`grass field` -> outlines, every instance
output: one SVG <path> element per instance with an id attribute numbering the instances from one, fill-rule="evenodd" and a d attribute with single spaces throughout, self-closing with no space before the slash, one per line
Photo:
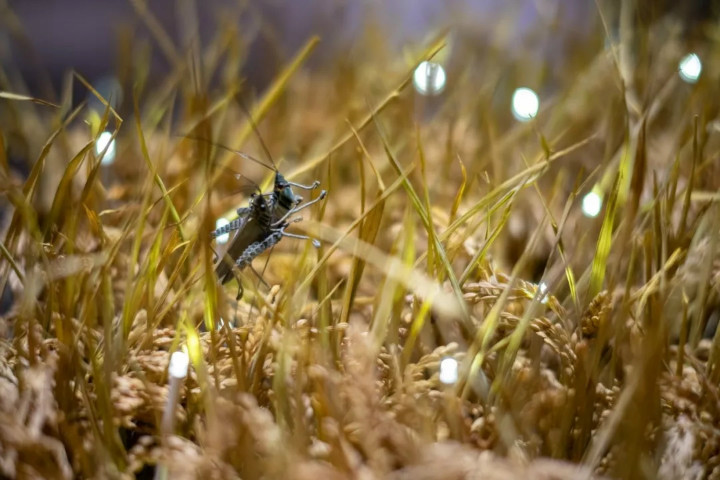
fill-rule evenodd
<path id="1" fill-rule="evenodd" d="M 481 50 L 474 35 L 444 29 L 396 54 L 385 50 L 372 27 L 358 40 L 360 56 L 338 55 L 319 68 L 308 68 L 320 41 L 313 37 L 284 60 L 270 84 L 258 90 L 242 79 L 250 40 L 232 25 L 221 26 L 212 42 L 187 48 L 174 45 L 147 12 L 140 12 L 156 40 L 149 45 L 126 44 L 133 65 L 124 70 L 125 99 L 106 97 L 78 72 L 70 72 L 58 99 L 41 98 L 7 65 L 0 68 L 0 205 L 2 209 L 0 283 L 9 307 L 0 319 L 0 474 L 1 478 L 557 479 L 584 478 L 720 478 L 720 339 L 716 334 L 719 315 L 720 60 L 717 27 L 701 42 L 688 40 L 670 19 L 650 23 L 598 15 L 596 32 L 566 51 L 568 58 L 551 72 L 532 51 L 503 56 L 499 41 Z M 307 240 L 285 238 L 239 274 L 245 295 L 237 302 L 237 279 L 220 286 L 213 267 L 224 246 L 210 239 L 217 220 L 248 204 L 248 178 L 268 192 L 274 173 L 217 146 L 226 145 L 268 162 L 260 137 L 287 178 L 307 185 L 318 179 L 328 194 L 287 230 L 321 240 L 317 249 Z M 435 95 L 421 95 L 412 81 L 417 65 L 426 60 L 446 66 L 447 84 Z M 513 90 L 529 85 L 540 94 L 540 111 L 528 122 L 517 121 L 509 110 Z M 704 68 L 696 84 L 678 76 L 678 62 L 695 50 Z M 146 49 L 162 52 L 171 66 L 162 76 L 152 75 Z M 173 352 L 189 355 L 188 376 L 167 374 Z M 590 197 L 601 201 L 595 217 L 582 211 Z M 506 27 L 500 21 L 483 35 L 496 39 Z M 91 101 L 70 98 L 72 89 L 82 89 Z M 294 189 L 308 201 L 319 193 Z"/>

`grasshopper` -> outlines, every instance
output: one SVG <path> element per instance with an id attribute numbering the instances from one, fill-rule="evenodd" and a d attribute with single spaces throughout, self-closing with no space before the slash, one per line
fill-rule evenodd
<path id="1" fill-rule="evenodd" d="M 279 171 L 263 142 L 263 147 L 272 162 L 271 166 L 247 154 L 219 144 L 214 145 L 220 148 L 229 151 L 272 170 L 275 174 L 273 191 L 263 194 L 256 185 L 256 191 L 251 196 L 247 207 L 237 208 L 238 218 L 226 225 L 211 232 L 211 238 L 237 231 L 225 253 L 216 264 L 215 272 L 223 285 L 233 278 L 233 269 L 242 270 L 251 265 L 253 259 L 274 246 L 284 237 L 312 240 L 314 247 L 320 247 L 319 242 L 307 236 L 290 233 L 285 231 L 290 224 L 301 220 L 300 216 L 288 221 L 290 216 L 324 199 L 327 191 L 322 190 L 319 196 L 313 200 L 302 204 L 303 198 L 295 193 L 292 187 L 307 190 L 315 190 L 321 183 L 316 180 L 310 186 L 288 181 Z M 237 296 L 242 296 L 242 287 Z"/>
<path id="2" fill-rule="evenodd" d="M 308 236 L 289 233 L 284 230 L 291 224 L 301 220 L 300 216 L 292 220 L 287 220 L 290 216 L 324 199 L 327 191 L 323 190 L 317 198 L 301 205 L 303 198 L 295 194 L 292 187 L 308 190 L 316 189 L 319 185 L 319 180 L 310 185 L 303 185 L 289 181 L 275 168 L 275 179 L 273 191 L 269 193 L 255 193 L 251 195 L 248 207 L 237 208 L 238 218 L 226 225 L 210 233 L 213 238 L 238 230 L 225 254 L 216 265 L 216 274 L 223 284 L 229 281 L 233 276 L 233 267 L 241 270 L 250 265 L 253 259 L 276 244 L 284 237 L 303 239 L 311 239 Z M 254 161 L 260 161 L 240 152 L 234 152 Z M 319 242 L 311 238 L 314 246 L 319 247 Z"/>
<path id="3" fill-rule="evenodd" d="M 301 220 L 300 216 L 288 221 L 290 216 L 324 199 L 327 193 L 324 189 L 316 199 L 302 204 L 303 198 L 295 194 L 292 187 L 307 190 L 314 190 L 321 184 L 317 180 L 309 186 L 287 181 L 279 171 L 252 117 L 244 103 L 240 103 L 271 165 L 265 163 L 249 155 L 219 144 L 217 146 L 271 170 L 275 173 L 273 192 L 263 193 L 256 187 L 256 192 L 251 195 L 248 206 L 237 209 L 238 218 L 227 225 L 216 230 L 211 233 L 212 238 L 238 230 L 226 252 L 217 263 L 215 270 L 218 277 L 224 285 L 233 277 L 233 268 L 241 270 L 251 265 L 253 259 L 274 246 L 284 237 L 303 239 L 310 239 L 316 248 L 321 245 L 318 241 L 307 236 L 289 233 L 284 230 L 291 224 Z M 242 296 L 242 286 L 237 297 Z"/>

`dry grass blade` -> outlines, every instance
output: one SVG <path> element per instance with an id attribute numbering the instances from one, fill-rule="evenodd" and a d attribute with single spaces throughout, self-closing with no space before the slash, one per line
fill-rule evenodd
<path id="1" fill-rule="evenodd" d="M 427 217 L 429 227 L 433 232 L 428 232 L 431 239 L 438 237 L 434 227 L 434 222 L 431 209 L 432 207 L 428 185 L 425 153 L 422 144 L 422 142 L 419 132 L 416 136 L 418 156 L 420 165 L 420 172 L 422 184 L 423 203 L 424 212 Z M 427 257 L 428 257 L 427 266 L 427 272 L 431 275 L 438 270 L 437 278 L 442 279 L 444 275 L 442 267 L 437 260 L 438 255 L 434 241 L 428 244 Z"/>
<path id="2" fill-rule="evenodd" d="M 69 198 L 71 183 L 73 179 L 95 142 L 91 141 L 84 146 L 71 160 L 67 165 L 56 191 L 44 231 L 44 238 L 48 239 L 52 227 L 60 229 L 58 223 L 61 219 L 61 213 L 68 211 Z"/>
<path id="3" fill-rule="evenodd" d="M 458 156 L 458 162 L 461 168 L 462 180 L 452 205 L 449 218 L 451 224 L 453 222 L 456 216 L 464 195 L 467 184 L 467 176 L 466 167 L 462 161 Z"/>
<path id="4" fill-rule="evenodd" d="M 588 298 L 594 298 L 601 290 L 605 279 L 605 275 L 607 268 L 607 261 L 612 244 L 612 240 L 615 217 L 615 213 L 622 179 L 620 169 L 616 174 L 611 192 L 608 199 L 607 209 L 602 224 L 597 244 L 595 255 L 592 262 L 588 295 Z"/>
<path id="5" fill-rule="evenodd" d="M 411 291 L 420 298 L 432 300 L 434 309 L 444 318 L 451 318 L 458 319 L 463 317 L 463 306 L 459 304 L 456 295 L 445 292 L 442 286 L 422 272 L 406 265 L 399 259 L 388 255 L 377 248 L 353 237 L 349 237 L 347 233 L 341 233 L 329 226 L 306 220 L 303 224 L 323 241 L 333 242 L 333 248 L 341 248 L 346 252 L 355 254 L 394 279 L 398 280 L 406 289 Z M 387 191 L 391 190 L 393 186 L 389 186 Z"/>
<path id="6" fill-rule="evenodd" d="M 358 127 L 351 127 L 351 132 L 346 135 L 335 143 L 330 150 L 322 155 L 303 163 L 301 167 L 291 172 L 286 176 L 290 179 L 295 178 L 303 173 L 311 170 L 331 156 L 341 148 L 355 136 L 373 122 L 373 119 L 378 116 L 395 100 L 411 81 L 415 68 L 413 68 L 403 81 L 375 107 L 371 109 L 370 113 L 360 122 Z M 433 57 L 445 47 L 445 39 L 441 37 L 436 42 L 429 46 L 415 63 L 415 67 L 423 61 Z"/>
<path id="7" fill-rule="evenodd" d="M 116 111 L 110 104 L 110 102 L 103 97 L 84 77 L 77 72 L 73 72 L 73 76 L 81 82 L 83 86 L 89 90 L 103 105 L 113 116 L 116 121 L 120 124 L 122 123 L 122 119 Z"/>
<path id="8" fill-rule="evenodd" d="M 436 233 L 428 212 L 425 210 L 419 197 L 410 183 L 403 169 L 391 151 L 378 124 L 378 132 L 383 145 L 383 148 L 390 163 L 398 175 L 402 180 L 402 185 L 409 197 L 412 205 L 421 220 L 440 263 L 452 286 L 454 295 L 456 296 L 461 315 L 459 318 L 468 332 L 472 332 L 474 329 L 470 321 L 463 297 L 461 289 L 455 274 L 446 254 L 445 249 Z"/>
<path id="9" fill-rule="evenodd" d="M 359 238 L 363 241 L 373 245 L 379 231 L 383 216 L 385 203 L 384 193 L 385 189 L 384 183 L 360 137 L 349 123 L 349 127 L 353 133 L 362 151 L 363 155 L 358 161 L 360 169 L 361 191 L 361 220 L 359 228 Z M 365 261 L 353 254 L 353 261 L 343 297 L 343 308 L 340 319 L 341 323 L 347 323 L 357 290 L 358 285 L 364 271 Z M 379 189 L 376 201 L 371 210 L 366 213 L 366 189 L 363 162 L 366 158 L 375 175 Z"/>
<path id="10" fill-rule="evenodd" d="M 546 227 L 547 215 L 544 221 L 539 225 L 529 242 L 528 247 L 516 264 L 506 286 L 478 330 L 469 349 L 466 364 L 462 370 L 463 374 L 462 381 L 458 381 L 458 388 L 462 387 L 460 394 L 466 399 L 470 392 L 471 379 L 477 375 L 488 352 L 492 338 L 498 326 L 502 312 L 518 278 L 518 273 L 535 247 L 542 231 Z M 513 332 L 510 339 L 510 343 L 502 358 L 502 365 L 505 370 L 500 372 L 493 383 L 491 394 L 497 394 L 502 389 L 503 381 L 507 373 L 512 367 L 521 340 L 524 335 L 533 312 L 531 306 L 525 313 L 520 323 Z M 537 293 L 533 301 L 536 306 L 540 298 Z"/>
<path id="11" fill-rule="evenodd" d="M 683 236 L 687 227 L 687 221 L 691 202 L 692 194 L 694 189 L 695 175 L 696 167 L 699 161 L 698 134 L 698 119 L 696 115 L 694 120 L 693 127 L 692 156 L 692 161 L 691 170 L 688 179 L 688 184 L 686 188 L 685 193 L 678 231 L 680 236 Z"/>
<path id="12" fill-rule="evenodd" d="M 708 307 L 708 299 L 710 295 L 710 289 L 713 282 L 712 277 L 716 258 L 720 247 L 717 234 L 710 235 L 710 244 L 708 249 L 707 258 L 700 273 L 700 283 L 701 287 L 699 296 L 696 300 L 695 310 L 698 314 L 696 325 L 702 325 L 702 331 L 706 326 L 706 314 Z M 714 333 L 707 365 L 709 376 L 712 382 L 716 382 L 720 381 L 720 335 L 718 333 L 719 328 Z M 708 212 L 708 220 L 710 232 L 718 232 L 720 229 L 720 205 L 714 204 L 712 209 Z M 696 340 L 697 336 L 692 339 Z"/>
<path id="13" fill-rule="evenodd" d="M 186 237 L 183 231 L 181 223 L 181 219 L 170 197 L 162 179 L 161 179 L 154 166 L 149 153 L 142 128 L 140 110 L 138 104 L 138 100 L 137 95 L 134 95 L 133 100 L 137 132 L 140 143 L 141 152 L 144 160 L 149 171 L 154 178 L 154 180 L 161 192 L 165 202 L 170 211 L 181 239 L 184 241 Z"/>
<path id="14" fill-rule="evenodd" d="M 29 101 L 40 105 L 53 107 L 56 108 L 60 108 L 59 106 L 51 102 L 37 98 L 5 91 L 0 91 L 0 98 L 4 98 L 9 100 L 18 101 Z"/>
<path id="15" fill-rule="evenodd" d="M 84 108 L 83 103 L 71 111 L 63 121 L 62 124 L 55 129 L 50 136 L 43 147 L 40 154 L 35 162 L 31 171 L 23 187 L 23 192 L 28 200 L 34 195 L 38 180 L 43 170 L 45 163 L 45 161 L 54 142 L 60 133 L 70 125 Z"/>
<path id="16" fill-rule="evenodd" d="M 367 213 L 359 227 L 359 232 L 358 236 L 360 240 L 369 244 L 373 245 L 380 229 L 384 211 L 385 201 L 380 193 L 380 198 L 373 207 Z M 365 261 L 356 255 L 353 255 L 353 261 L 343 297 L 343 310 L 341 322 L 347 322 L 357 291 L 357 287 L 362 276 L 365 266 Z"/>
<path id="17" fill-rule="evenodd" d="M 326 250 L 316 265 L 308 274 L 303 282 L 298 286 L 298 290 L 305 290 L 319 270 L 343 242 L 346 241 L 354 229 L 360 225 L 371 211 L 399 188 L 406 177 L 404 176 L 397 179 L 386 189 L 383 192 L 368 209 L 366 212 L 351 223 L 341 237 L 335 240 L 331 246 Z M 410 174 L 409 170 L 405 175 Z"/>
<path id="18" fill-rule="evenodd" d="M 24 277 L 23 273 L 10 252 L 7 249 L 4 243 L 0 241 L 0 252 L 5 260 L 12 269 L 17 276 L 21 283 L 24 283 Z"/>
<path id="19" fill-rule="evenodd" d="M 581 148 L 589 143 L 596 135 L 592 135 L 561 151 L 553 153 L 547 161 L 542 160 L 516 174 L 496 187 L 471 208 L 451 223 L 445 231 L 440 236 L 440 240 L 444 241 L 461 226 L 465 224 L 474 216 L 486 209 L 496 198 L 513 189 L 519 184 L 530 185 L 538 178 L 544 174 L 551 163 Z"/>
<path id="20" fill-rule="evenodd" d="M 502 198 L 493 206 L 493 210 L 498 209 L 502 206 L 506 205 L 502 213 L 502 216 L 490 234 L 486 238 L 481 248 L 476 252 L 459 278 L 459 284 L 464 285 L 477 267 L 485 258 L 489 250 L 497 239 L 505 227 L 513 207 L 513 199 L 519 190 L 512 190 L 509 194 Z M 492 210 L 486 216 L 489 220 Z"/>
<path id="21" fill-rule="evenodd" d="M 2 189 L 8 188 L 3 184 L 9 180 L 10 176 L 10 167 L 8 162 L 7 149 L 4 136 L 0 131 L 0 168 L 2 169 L 3 181 Z"/>
<path id="22" fill-rule="evenodd" d="M 404 288 L 397 272 L 391 270 L 398 267 L 411 270 L 415 256 L 415 229 L 414 220 L 408 209 L 405 216 L 403 235 L 397 240 L 401 247 L 401 263 L 397 262 L 386 273 L 386 279 L 372 319 L 369 332 L 374 344 L 374 351 L 378 351 L 385 342 L 390 345 L 397 344 L 396 332 L 398 326 L 393 324 L 393 319 L 397 318 L 398 307 L 404 296 Z"/>

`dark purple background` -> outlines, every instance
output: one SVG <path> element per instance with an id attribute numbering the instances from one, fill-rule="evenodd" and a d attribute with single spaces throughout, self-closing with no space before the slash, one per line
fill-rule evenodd
<path id="1" fill-rule="evenodd" d="M 270 0 L 262 2 L 250 2 L 237 22 L 249 28 L 260 18 L 275 40 L 271 48 L 264 35 L 254 42 L 247 70 L 251 81 L 259 86 L 272 77 L 275 71 L 310 35 L 317 34 L 323 39 L 309 65 L 316 68 L 325 61 L 345 52 L 352 52 L 365 26 L 378 26 L 389 49 L 421 42 L 432 31 L 449 26 L 453 32 L 472 32 L 480 44 L 494 41 L 482 35 L 483 30 L 491 31 L 495 22 L 508 16 L 508 7 L 513 20 L 507 27 L 505 48 L 509 57 L 530 52 L 551 64 L 560 61 L 568 47 L 584 40 L 599 28 L 596 4 L 591 0 L 411 0 L 352 0 Z M 115 71 L 118 46 L 118 34 L 121 28 L 128 29 L 134 37 L 150 37 L 147 29 L 128 0 L 10 0 L 9 4 L 23 28 L 11 30 L 8 13 L 0 11 L 0 59 L 4 66 L 15 66 L 32 90 L 45 90 L 30 93 L 48 95 L 51 84 L 56 92 L 63 74 L 70 68 L 77 69 L 93 83 Z M 201 39 L 204 45 L 213 35 L 220 18 L 233 18 L 228 12 L 237 11 L 239 2 L 228 0 L 149 0 L 148 6 L 178 46 L 183 44 L 178 11 L 181 5 L 193 6 L 199 19 Z M 698 20 L 710 19 L 717 10 L 718 1 L 702 0 L 675 2 L 667 0 L 638 0 L 638 19 L 647 24 L 671 11 L 684 19 L 687 32 L 696 33 Z M 154 42 L 153 66 L 157 69 L 167 68 L 168 64 Z M 536 42 L 530 33 L 539 29 L 549 30 L 548 25 L 552 25 L 548 41 Z M 616 10 L 620 2 L 615 0 L 598 2 L 609 12 Z"/>

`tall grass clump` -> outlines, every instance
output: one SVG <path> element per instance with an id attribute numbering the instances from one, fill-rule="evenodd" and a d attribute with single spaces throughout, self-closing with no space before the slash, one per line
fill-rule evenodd
<path id="1" fill-rule="evenodd" d="M 11 478 L 387 478 L 391 479 L 508 478 L 720 478 L 720 341 L 717 334 L 720 262 L 718 33 L 697 46 L 705 61 L 699 82 L 687 85 L 676 72 L 689 44 L 669 18 L 646 23 L 636 11 L 598 11 L 593 33 L 569 49 L 559 72 L 548 73 L 528 49 L 506 59 L 501 32 L 516 10 L 480 31 L 455 25 L 394 55 L 377 44 L 383 28 L 369 20 L 355 57 L 323 52 L 323 66 L 308 66 L 322 42 L 314 36 L 288 54 L 268 85 L 258 88 L 245 78 L 252 35 L 270 35 L 261 24 L 249 31 L 221 21 L 212 40 L 177 45 L 141 2 L 131 2 L 153 40 L 125 39 L 125 98 L 107 97 L 78 71 L 70 71 L 57 98 L 46 99 L 29 90 L 10 62 L 0 67 L 1 290 L 7 308 L 0 318 L 0 476 Z M 227 149 L 264 157 L 260 136 L 287 179 L 308 184 L 318 178 L 329 197 L 307 210 L 291 230 L 321 240 L 321 248 L 287 237 L 227 285 L 220 285 L 213 270 L 222 246 L 209 239 L 217 219 L 246 204 L 247 194 L 233 171 L 268 191 L 273 174 Z M 508 110 L 513 89 L 533 80 L 542 99 L 540 112 L 526 123 L 515 122 Z M 446 65 L 448 82 L 443 91 L 426 97 L 412 88 L 415 68 L 425 60 Z M 596 218 L 583 214 L 583 198 L 592 191 L 603 203 Z M 158 53 L 169 67 L 159 76 L 148 52 Z M 482 34 L 494 39 L 482 53 L 475 47 Z M 550 36 L 542 25 L 532 36 Z M 72 97 L 80 89 L 90 101 Z"/>

